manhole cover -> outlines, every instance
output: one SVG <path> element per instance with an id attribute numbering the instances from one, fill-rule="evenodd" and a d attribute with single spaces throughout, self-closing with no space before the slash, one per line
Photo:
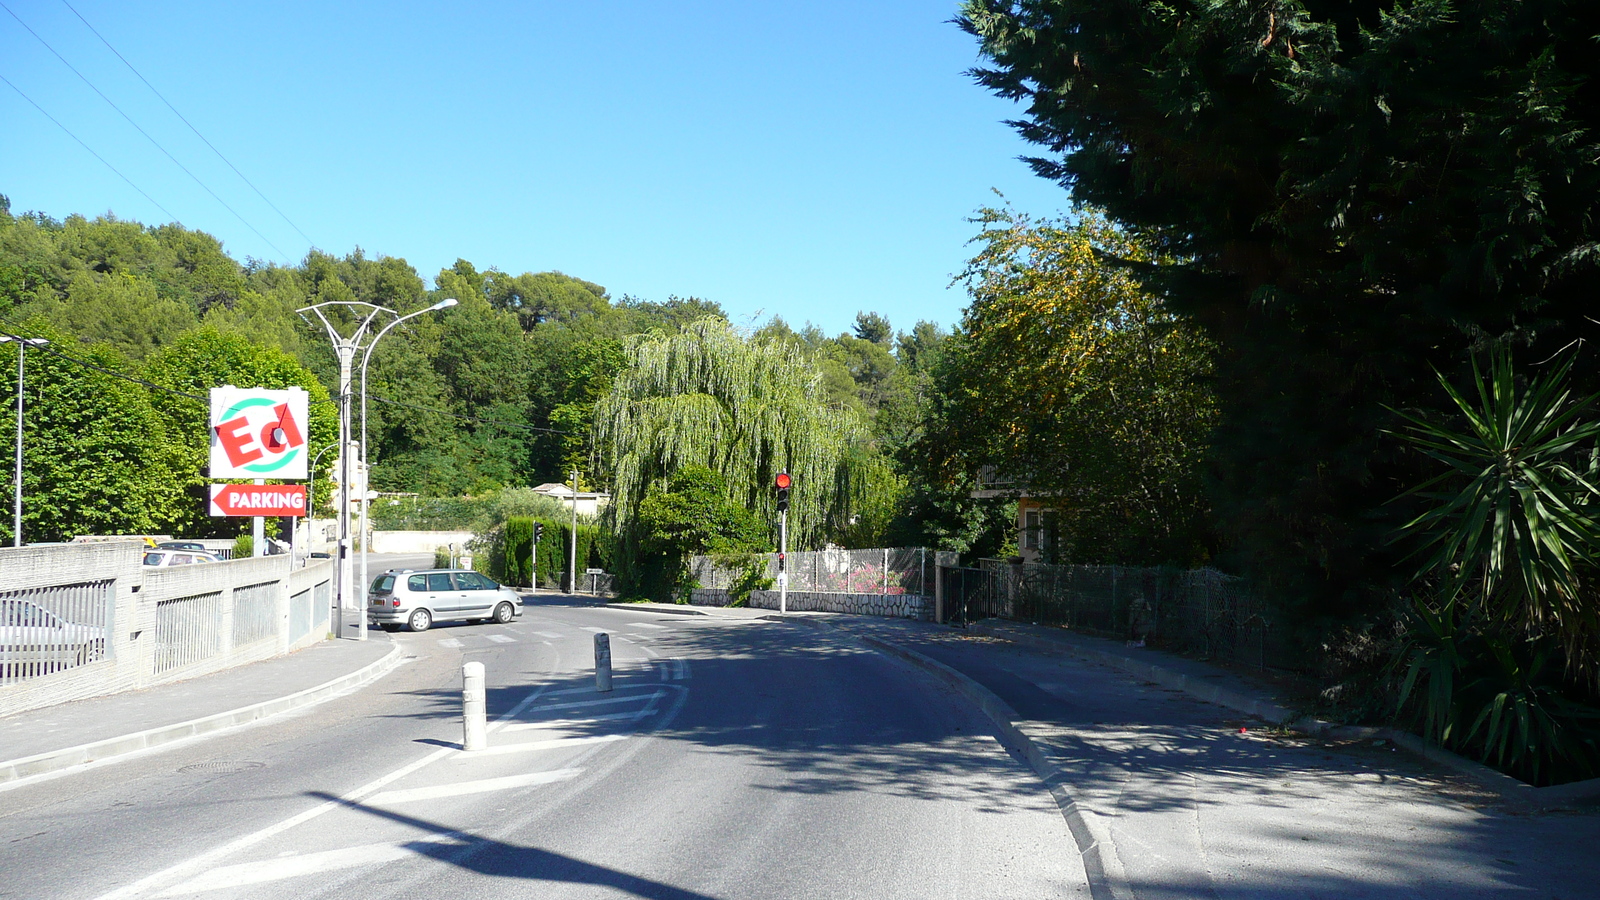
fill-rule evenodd
<path id="1" fill-rule="evenodd" d="M 212 761 L 181 767 L 178 771 L 182 773 L 228 774 L 266 767 L 265 763 L 257 761 Z"/>

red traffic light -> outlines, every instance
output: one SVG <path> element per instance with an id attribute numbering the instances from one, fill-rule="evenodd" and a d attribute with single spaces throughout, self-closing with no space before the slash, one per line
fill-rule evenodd
<path id="1" fill-rule="evenodd" d="M 786 472 L 781 472 L 776 476 L 775 483 L 777 488 L 781 490 L 786 490 L 790 488 L 792 483 L 791 476 Z"/>

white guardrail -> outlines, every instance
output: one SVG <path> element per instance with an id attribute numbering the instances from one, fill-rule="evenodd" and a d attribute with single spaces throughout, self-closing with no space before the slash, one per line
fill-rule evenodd
<path id="1" fill-rule="evenodd" d="M 140 542 L 122 541 L 0 549 L 0 715 L 179 680 L 290 652 L 327 637 L 334 573 L 331 561 L 291 570 L 291 556 L 272 556 L 168 568 L 144 567 Z"/>

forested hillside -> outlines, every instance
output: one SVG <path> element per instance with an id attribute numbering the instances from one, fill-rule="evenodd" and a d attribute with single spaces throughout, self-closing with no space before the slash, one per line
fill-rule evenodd
<path id="1" fill-rule="evenodd" d="M 131 446 L 124 497 L 89 521 L 46 521 L 44 508 L 78 503 L 30 503 L 29 538 L 70 537 L 75 530 L 114 527 L 198 532 L 212 527 L 199 504 L 203 408 L 192 398 L 216 382 L 259 380 L 264 366 L 285 384 L 311 381 L 316 401 L 337 395 L 337 366 L 327 335 L 295 311 L 325 301 L 361 301 L 408 313 L 450 296 L 460 300 L 456 307 L 412 320 L 383 339 L 371 362 L 369 425 L 374 489 L 443 497 L 481 494 L 499 488 L 566 480 L 574 467 L 588 485 L 608 486 L 610 474 L 598 468 L 589 435 L 593 410 L 621 369 L 630 336 L 674 332 L 701 318 L 727 319 L 719 303 L 690 297 L 652 300 L 612 295 L 600 285 L 558 272 L 511 274 L 463 260 L 427 280 L 403 259 L 354 251 L 341 257 L 314 251 L 294 267 L 231 258 L 214 236 L 175 225 L 150 226 L 106 216 L 14 214 L 0 197 L 0 311 L 8 333 L 51 338 L 51 349 L 30 353 L 30 392 L 61 376 L 96 379 L 84 392 L 133 411 L 125 432 L 107 440 Z M 781 319 L 739 325 L 748 338 L 793 346 L 825 402 L 866 422 L 873 448 L 891 457 L 919 433 L 928 367 L 948 335 L 925 321 L 900 334 L 880 315 L 862 312 L 851 333 L 829 336 L 814 325 L 795 330 Z M 31 465 L 24 487 L 44 499 L 67 479 Z M 333 403 L 319 405 L 318 446 L 335 441 Z M 42 412 L 28 423 L 30 446 L 49 445 Z M 84 366 L 87 362 L 149 383 L 145 387 Z M 320 464 L 324 479 L 335 455 L 329 452 Z M 82 447 L 68 456 L 90 459 Z"/>

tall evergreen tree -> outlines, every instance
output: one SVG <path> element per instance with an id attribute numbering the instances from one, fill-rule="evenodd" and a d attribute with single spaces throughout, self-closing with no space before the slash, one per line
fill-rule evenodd
<path id="1" fill-rule="evenodd" d="M 1215 382 L 1222 411 L 1211 477 L 1215 511 L 1239 561 L 1275 583 L 1277 596 L 1318 600 L 1308 612 L 1345 612 L 1394 566 L 1382 547 L 1396 520 L 1381 507 L 1411 479 L 1401 450 L 1379 430 L 1393 421 L 1385 407 L 1431 403 L 1429 362 L 1460 376 L 1470 344 L 1486 338 L 1513 338 L 1553 349 L 1579 337 L 1597 337 L 1588 318 L 1600 228 L 1591 211 L 1600 188 L 1599 5 L 1583 0 L 1274 0 L 1260 4 L 1220 0 L 968 0 L 960 20 L 993 64 L 975 73 L 981 83 L 1028 106 L 1019 131 L 1048 150 L 1032 166 L 1151 240 L 1182 264 L 1140 273 L 1143 280 L 1204 326 L 1220 346 Z"/>

